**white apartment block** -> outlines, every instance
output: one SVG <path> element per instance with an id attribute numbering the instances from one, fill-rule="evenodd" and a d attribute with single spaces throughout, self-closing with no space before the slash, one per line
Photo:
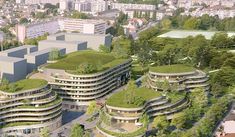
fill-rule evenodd
<path id="1" fill-rule="evenodd" d="M 75 32 L 79 32 L 85 34 L 105 34 L 106 30 L 106 22 L 102 20 L 87 20 L 79 19 L 65 18 L 61 18 L 59 19 L 54 19 L 49 21 L 45 21 L 32 24 L 16 25 L 16 27 L 17 37 L 20 42 L 24 42 L 26 38 L 36 38 L 36 37 L 44 35 L 45 33 L 54 34 L 59 31 Z"/>
<path id="2" fill-rule="evenodd" d="M 102 20 L 89 20 L 79 19 L 63 18 L 65 19 L 60 19 L 61 27 L 61 31 L 64 30 L 70 32 L 74 31 L 86 34 L 105 34 L 106 28 L 106 22 Z"/>
<path id="3" fill-rule="evenodd" d="M 117 9 L 121 11 L 126 11 L 127 9 L 131 9 L 146 10 L 156 10 L 156 6 L 154 5 L 140 4 L 133 4 L 119 3 L 112 3 L 111 5 L 112 9 Z"/>
<path id="4" fill-rule="evenodd" d="M 20 42 L 25 42 L 23 41 L 27 38 L 31 39 L 29 38 L 35 38 L 39 36 L 41 36 L 47 33 L 52 34 L 53 34 L 59 31 L 60 30 L 60 26 L 59 25 L 58 20 L 54 19 L 53 20 L 37 22 L 37 23 L 28 24 L 16 25 L 16 29 L 17 37 Z"/>
<path id="5" fill-rule="evenodd" d="M 24 0 L 25 4 L 30 4 L 28 5 L 33 4 L 42 4 L 49 3 L 55 5 L 60 2 L 58 1 L 60 0 Z"/>

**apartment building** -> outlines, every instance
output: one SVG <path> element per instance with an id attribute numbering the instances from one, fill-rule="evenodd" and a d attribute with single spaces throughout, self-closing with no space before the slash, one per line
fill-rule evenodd
<path id="1" fill-rule="evenodd" d="M 39 36 L 41 36 L 47 33 L 52 34 L 54 34 L 59 31 L 78 32 L 86 34 L 105 34 L 106 30 L 106 22 L 102 20 L 89 20 L 66 18 L 58 18 L 60 19 L 55 19 L 43 21 L 35 23 L 27 24 L 16 25 L 16 29 L 17 37 L 20 42 L 24 42 L 26 38 L 35 38 Z"/>
<path id="2" fill-rule="evenodd" d="M 150 10 L 156 10 L 156 6 L 154 5 L 140 4 L 134 4 L 120 3 L 112 3 L 111 6 L 112 9 L 117 9 L 121 11 L 126 11 L 127 9 L 131 10 L 129 9 L 142 10 L 147 10 L 145 9 Z"/>
<path id="3" fill-rule="evenodd" d="M 151 88 L 155 90 L 160 91 L 164 90 L 159 83 L 163 83 L 166 79 L 169 83 L 171 87 L 172 85 L 176 91 L 191 91 L 196 88 L 202 88 L 206 91 L 208 91 L 210 89 L 210 85 L 208 82 L 209 78 L 207 74 L 200 70 L 192 69 L 188 71 L 187 70 L 184 72 L 166 72 L 158 71 L 159 69 L 150 68 L 150 70 L 147 76 L 148 78 L 148 83 Z M 177 70 L 177 68 L 183 67 L 185 66 L 171 65 L 170 66 L 166 66 L 158 67 L 167 70 L 169 70 L 169 68 L 173 70 Z"/>
<path id="4" fill-rule="evenodd" d="M 52 131 L 56 129 L 62 125 L 62 101 L 49 87 L 46 81 L 42 80 L 34 79 L 25 79 L 15 83 L 19 88 L 24 90 L 17 90 L 13 92 L 8 90 L 0 91 L 0 136 L 14 136 L 27 137 L 38 136 L 40 132 L 43 128 L 47 128 L 48 130 Z M 26 87 L 30 87 L 32 88 L 23 89 Z"/>
<path id="5" fill-rule="evenodd" d="M 60 0 L 25 0 L 23 1 L 17 1 L 20 2 L 24 2 L 24 3 L 29 5 L 34 4 L 44 4 L 49 3 L 55 5 L 60 2 L 58 1 Z"/>
<path id="6" fill-rule="evenodd" d="M 87 34 L 105 34 L 106 30 L 106 22 L 102 20 L 95 20 L 85 19 L 87 20 L 81 19 L 64 18 L 62 19 L 60 19 L 60 29 L 63 30 L 70 32 L 74 32 L 73 31 L 82 33 Z"/>
<path id="7" fill-rule="evenodd" d="M 59 31 L 60 29 L 60 27 L 57 19 L 53 19 L 51 20 L 47 20 L 34 23 L 26 24 L 22 24 L 16 25 L 16 29 L 17 37 L 20 42 L 25 42 L 23 41 L 27 38 L 29 39 L 31 38 L 35 38 L 39 36 L 41 36 L 47 33 L 52 34 L 53 34 Z"/>

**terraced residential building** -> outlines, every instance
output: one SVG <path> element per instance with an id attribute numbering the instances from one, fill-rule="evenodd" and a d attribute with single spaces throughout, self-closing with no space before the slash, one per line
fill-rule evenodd
<path id="1" fill-rule="evenodd" d="M 14 83 L 8 84 L 7 82 L 3 82 L 0 87 L 0 136 L 14 136 L 29 137 L 33 137 L 38 136 L 40 131 L 45 127 L 51 131 L 56 129 L 62 125 L 62 101 L 52 89 L 48 87 L 48 82 L 44 80 L 34 79 L 26 79 Z"/>
<path id="2" fill-rule="evenodd" d="M 66 57 L 45 66 L 39 69 L 39 73 L 31 77 L 39 77 L 47 79 L 52 88 L 63 98 L 63 109 L 73 109 L 77 110 L 83 108 L 80 106 L 85 106 L 89 104 L 89 102 L 100 99 L 124 84 L 126 84 L 130 77 L 131 59 L 117 59 L 111 54 L 92 51 L 79 51 L 67 55 Z"/>
<path id="3" fill-rule="evenodd" d="M 151 67 L 147 76 L 148 78 L 149 86 L 154 89 L 160 91 L 162 91 L 164 87 L 163 88 L 163 83 L 166 81 L 168 81 L 170 85 L 170 86 L 174 88 L 174 90 L 183 91 L 190 91 L 193 89 L 198 88 L 202 88 L 206 90 L 206 91 L 210 89 L 210 86 L 208 82 L 209 78 L 207 74 L 204 72 L 188 66 L 182 65 L 176 64 L 178 65 L 171 65 L 163 66 Z"/>
<path id="4" fill-rule="evenodd" d="M 185 92 L 172 92 L 165 95 L 161 93 L 145 87 L 141 87 L 134 90 L 135 91 L 134 96 L 134 102 L 130 103 L 129 101 L 130 96 L 128 96 L 131 91 L 128 89 L 122 91 L 114 94 L 106 101 L 106 104 L 104 109 L 103 116 L 101 115 L 101 121 L 97 124 L 97 129 L 100 134 L 107 136 L 126 136 L 124 137 L 140 136 L 144 135 L 145 131 L 146 131 L 147 123 L 145 123 L 141 120 L 145 115 L 152 119 L 157 116 L 166 115 L 168 119 L 172 119 L 174 114 L 180 112 L 189 106 L 189 100 L 188 100 Z M 107 121 L 107 116 L 109 120 L 110 118 L 110 123 L 105 122 Z M 122 129 L 125 129 L 124 133 Z M 102 118 L 102 117 L 106 117 L 106 118 Z"/>

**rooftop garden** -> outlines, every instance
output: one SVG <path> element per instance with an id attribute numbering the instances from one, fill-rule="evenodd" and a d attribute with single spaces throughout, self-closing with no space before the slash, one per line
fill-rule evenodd
<path id="1" fill-rule="evenodd" d="M 128 60 L 126 59 L 117 59 L 112 55 L 108 53 L 104 53 L 92 51 L 78 51 L 80 52 L 75 52 L 67 55 L 55 63 L 47 65 L 46 68 L 55 69 L 60 69 L 65 70 L 69 73 L 76 74 L 87 74 L 94 73 L 108 69 L 116 66 Z"/>
<path id="2" fill-rule="evenodd" d="M 150 67 L 150 71 L 160 73 L 180 73 L 191 72 L 195 70 L 195 68 L 193 68 L 193 67 L 181 64 L 174 64 L 176 65 L 172 65 L 158 66 Z"/>
<path id="3" fill-rule="evenodd" d="M 26 80 L 21 80 L 14 83 L 10 83 L 6 80 L 3 80 L 0 87 L 0 90 L 5 91 L 3 92 L 13 93 L 21 91 L 33 89 L 41 87 L 47 85 L 47 81 L 40 79 L 24 79 Z"/>
<path id="4" fill-rule="evenodd" d="M 151 99 L 153 99 L 161 96 L 161 93 L 144 87 L 139 88 L 132 86 L 131 85 L 129 81 L 127 89 L 124 90 L 120 92 L 113 94 L 106 102 L 107 105 L 116 107 L 131 108 L 135 108 L 143 106 L 145 102 Z"/>

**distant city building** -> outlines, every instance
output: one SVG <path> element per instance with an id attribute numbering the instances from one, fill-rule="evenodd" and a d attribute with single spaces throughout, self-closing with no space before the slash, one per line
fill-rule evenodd
<path id="1" fill-rule="evenodd" d="M 60 0 L 16 0 L 17 5 L 18 4 L 23 3 L 28 5 L 35 4 L 44 4 L 49 3 L 55 5 L 60 2 L 58 1 Z"/>
<path id="2" fill-rule="evenodd" d="M 132 9 L 133 11 L 133 9 L 135 10 L 139 9 L 137 10 L 156 10 L 156 6 L 154 5 L 140 4 L 134 4 L 120 3 L 112 3 L 111 6 L 112 9 L 117 9 L 121 11 L 124 11 Z"/>
<path id="3" fill-rule="evenodd" d="M 65 18 L 61 18 L 59 19 L 55 19 L 33 23 L 28 24 L 16 25 L 16 29 L 17 37 L 20 42 L 25 42 L 23 41 L 27 38 L 35 38 L 39 36 L 41 36 L 47 33 L 52 34 L 54 34 L 59 31 L 78 32 L 86 34 L 105 34 L 106 30 L 106 22 L 102 20 L 87 20 L 79 19 Z"/>

